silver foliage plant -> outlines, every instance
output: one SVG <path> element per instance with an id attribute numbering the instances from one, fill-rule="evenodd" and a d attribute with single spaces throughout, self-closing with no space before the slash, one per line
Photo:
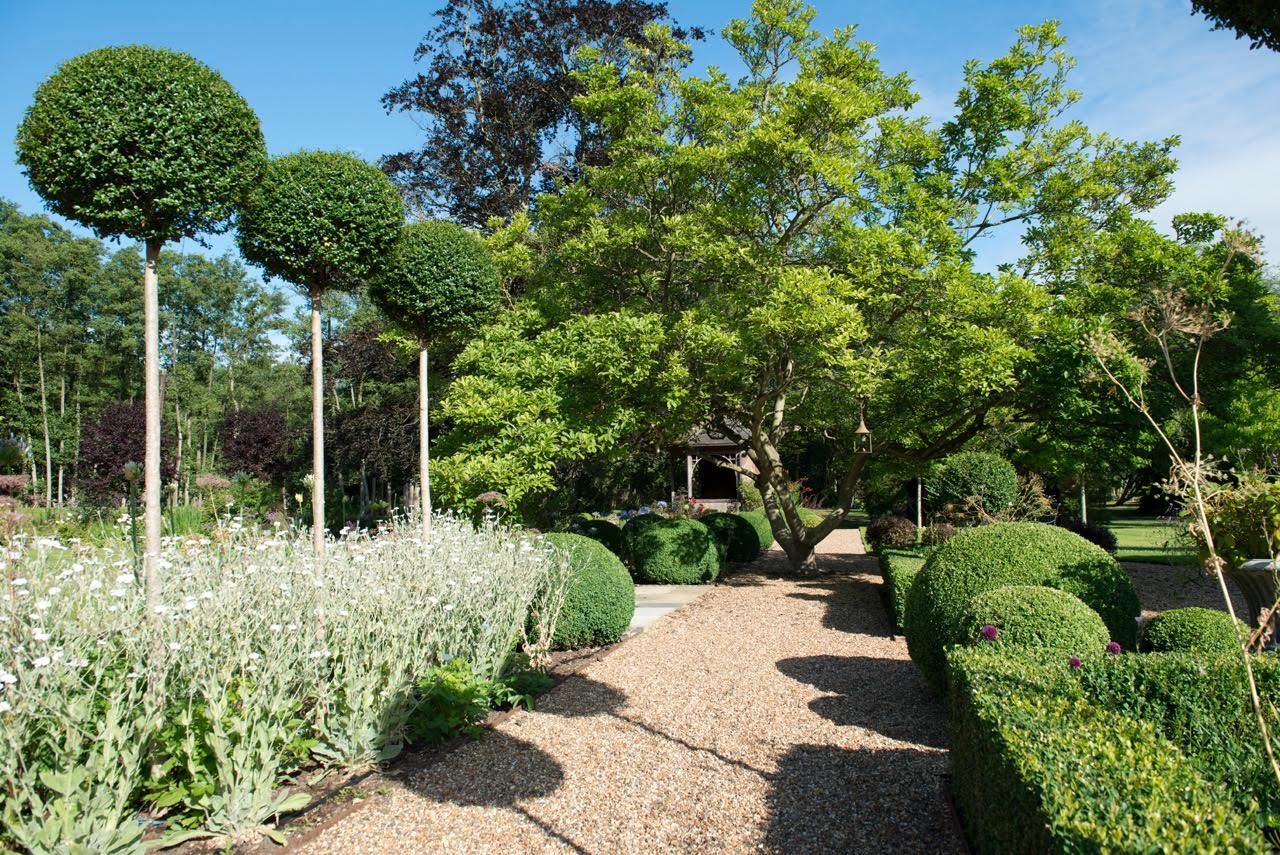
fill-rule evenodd
<path id="1" fill-rule="evenodd" d="M 11 542 L 3 552 L 4 588 L 0 601 L 0 813 L 11 840 L 33 852 L 135 852 L 143 848 L 136 796 L 160 728 L 177 729 L 165 759 L 177 770 L 212 767 L 212 787 L 188 797 L 183 808 L 200 819 L 194 834 L 241 838 L 263 832 L 273 816 L 303 807 L 308 797 L 281 785 L 292 770 L 287 749 L 305 737 L 315 760 L 326 765 L 358 769 L 399 753 L 415 703 L 414 686 L 438 665 L 464 658 L 479 679 L 497 679 L 519 642 L 535 656 L 548 649 L 568 570 L 555 552 L 490 520 L 479 526 L 443 515 L 433 521 L 431 542 L 422 541 L 419 527 L 401 519 L 378 533 L 357 532 L 331 543 L 320 575 L 306 533 L 280 530 L 266 536 L 231 519 L 211 538 L 169 539 L 162 556 L 163 598 L 149 610 L 126 548 L 84 548 L 47 539 Z"/>

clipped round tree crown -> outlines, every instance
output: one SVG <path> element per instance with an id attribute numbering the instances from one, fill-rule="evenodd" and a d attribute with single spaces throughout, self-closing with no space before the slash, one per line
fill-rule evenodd
<path id="1" fill-rule="evenodd" d="M 498 302 L 501 292 L 499 273 L 488 247 L 479 235 L 457 224 L 445 221 L 424 221 L 403 227 L 386 263 L 370 283 L 370 295 L 394 322 L 419 340 L 428 341 L 451 330 L 468 327 Z"/>
<path id="2" fill-rule="evenodd" d="M 1064 591 L 1041 586 L 1016 585 L 994 589 L 978 595 L 971 600 L 962 619 L 960 643 L 1006 647 L 1026 647 L 1056 649 L 1079 655 L 1102 653 L 1111 638 L 1100 616 L 1079 598 Z"/>
<path id="3" fill-rule="evenodd" d="M 202 233 L 224 231 L 234 211 L 261 173 L 267 153 L 258 118 L 241 96 L 217 72 L 184 53 L 138 45 L 97 49 L 66 61 L 38 89 L 17 133 L 17 157 L 32 185 L 55 212 L 85 225 L 101 237 L 124 236 L 140 240 L 174 240 Z"/>
<path id="4" fill-rule="evenodd" d="M 239 246 L 246 259 L 262 267 L 268 275 L 278 277 L 311 291 L 342 285 L 376 274 L 393 248 L 404 220 L 404 208 L 398 191 L 382 171 L 352 154 L 334 152 L 303 151 L 270 159 L 260 182 L 248 195 L 239 222 Z"/>

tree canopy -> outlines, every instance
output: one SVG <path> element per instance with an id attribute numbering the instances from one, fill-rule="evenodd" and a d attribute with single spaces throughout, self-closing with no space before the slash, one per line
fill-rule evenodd
<path id="1" fill-rule="evenodd" d="M 1201 14 L 1214 23 L 1214 30 L 1226 29 L 1233 30 L 1238 38 L 1247 38 L 1250 42 L 1250 48 L 1266 47 L 1280 52 L 1280 9 L 1271 0 L 1192 0 L 1193 13 Z"/>
<path id="2" fill-rule="evenodd" d="M 99 235 L 167 241 L 225 230 L 236 207 L 259 174 L 267 155 L 258 119 L 244 100 L 219 74 L 185 53 L 137 45 L 97 49 L 66 61 L 37 90 L 17 135 L 18 158 L 33 186 L 55 212 L 86 225 Z"/>

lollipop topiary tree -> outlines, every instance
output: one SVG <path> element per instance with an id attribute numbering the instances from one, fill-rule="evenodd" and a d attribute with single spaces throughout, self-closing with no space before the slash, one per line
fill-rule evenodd
<path id="1" fill-rule="evenodd" d="M 317 559 L 323 558 L 325 533 L 323 404 L 324 398 L 321 317 L 323 295 L 332 288 L 348 288 L 377 272 L 392 249 L 405 217 L 399 193 L 382 171 L 355 156 L 343 153 L 305 151 L 274 158 L 268 163 L 260 183 L 248 197 L 239 224 L 239 246 L 246 259 L 262 267 L 267 274 L 289 281 L 302 290 L 310 302 L 311 344 L 313 467 L 312 500 L 313 546 Z"/>
<path id="2" fill-rule="evenodd" d="M 251 108 L 219 74 L 187 54 L 137 45 L 98 49 L 64 62 L 37 90 L 16 139 L 18 158 L 32 185 L 54 212 L 79 222 L 101 237 L 125 237 L 144 242 L 145 436 L 144 473 L 145 534 L 144 569 L 148 598 L 158 597 L 157 563 L 161 536 L 160 455 L 161 411 L 159 367 L 157 263 L 163 243 L 226 230 L 238 203 L 257 180 L 267 156 L 259 122 Z"/>
<path id="3" fill-rule="evenodd" d="M 467 330 L 497 303 L 501 295 L 499 274 L 488 248 L 478 235 L 456 224 L 443 221 L 426 221 L 405 226 L 382 272 L 371 281 L 370 294 L 390 319 L 419 343 L 419 470 L 422 499 L 422 526 L 424 538 L 429 538 L 431 507 L 429 473 L 429 347 L 437 337 Z"/>

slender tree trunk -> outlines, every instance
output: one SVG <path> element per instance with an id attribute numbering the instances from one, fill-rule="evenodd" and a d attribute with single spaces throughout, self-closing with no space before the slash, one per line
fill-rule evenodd
<path id="1" fill-rule="evenodd" d="M 42 423 L 45 467 L 45 482 L 44 487 L 46 507 L 52 507 L 53 501 L 52 454 L 45 377 L 42 354 L 42 341 L 40 333 L 37 329 L 37 358 L 38 378 Z"/>
<path id="2" fill-rule="evenodd" d="M 324 476 L 324 413 L 325 391 L 323 379 L 323 346 L 321 320 L 321 290 L 313 288 L 311 292 L 311 356 L 313 453 L 312 466 L 312 498 L 313 548 L 317 563 L 317 573 L 319 574 L 325 551 Z"/>
<path id="3" fill-rule="evenodd" d="M 182 464 L 183 460 L 183 444 L 182 421 L 180 414 L 179 405 L 177 400 L 175 400 L 174 410 L 177 435 L 176 450 L 176 469 L 177 477 L 181 478 L 183 474 Z M 173 498 L 172 507 L 176 509 L 179 498 L 179 493 L 176 483 Z"/>
<path id="4" fill-rule="evenodd" d="M 159 329 L 158 262 L 162 241 L 150 237 L 146 242 L 146 259 L 144 271 L 145 406 L 146 412 L 144 478 L 144 576 L 148 608 L 157 605 L 159 598 L 158 564 L 161 548 L 161 419 L 162 395 L 159 365 Z"/>
<path id="5" fill-rule="evenodd" d="M 1088 525 L 1088 513 L 1086 487 L 1083 473 L 1079 481 L 1079 490 L 1080 512 L 1081 521 L 1082 525 Z"/>
<path id="6" fill-rule="evenodd" d="M 431 534 L 431 519 L 432 507 L 429 480 L 429 350 L 424 344 L 419 353 L 419 372 L 420 392 L 419 413 L 420 417 L 419 434 L 419 448 L 420 456 L 419 467 L 422 513 L 422 533 L 425 542 L 429 542 Z"/>
<path id="7" fill-rule="evenodd" d="M 58 472 L 56 498 L 58 507 L 64 506 L 65 460 L 65 427 L 67 387 L 67 365 L 68 347 L 64 343 L 64 350 L 60 370 L 59 413 L 60 434 L 58 445 Z"/>
<path id="8" fill-rule="evenodd" d="M 922 478 L 917 475 L 916 482 L 916 508 L 917 528 L 922 528 L 923 526 L 922 482 Z"/>

